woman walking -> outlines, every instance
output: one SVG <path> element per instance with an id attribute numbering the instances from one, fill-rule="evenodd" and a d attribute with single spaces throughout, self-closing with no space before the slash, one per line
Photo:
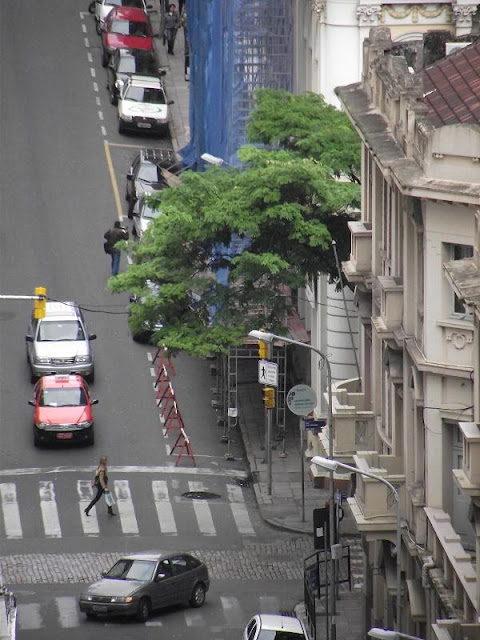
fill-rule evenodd
<path id="1" fill-rule="evenodd" d="M 108 486 L 107 464 L 108 460 L 107 456 L 101 456 L 98 467 L 96 471 L 93 487 L 96 491 L 96 494 L 88 506 L 84 511 L 86 516 L 89 516 L 89 512 L 94 505 L 98 502 L 104 493 L 109 491 Z M 117 515 L 113 511 L 112 506 L 108 506 L 108 514 L 112 516 Z"/>

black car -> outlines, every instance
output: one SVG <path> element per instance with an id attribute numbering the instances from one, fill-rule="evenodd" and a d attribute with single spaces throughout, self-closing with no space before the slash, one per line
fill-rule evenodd
<path id="1" fill-rule="evenodd" d="M 210 585 L 208 569 L 204 563 L 189 553 L 177 552 L 145 552 L 126 555 L 119 559 L 109 571 L 103 574 L 102 578 L 93 584 L 79 597 L 79 609 L 89 617 L 100 615 L 125 616 L 135 616 L 138 621 L 145 622 L 152 611 L 165 607 L 177 604 L 189 603 L 192 607 L 201 607 L 205 601 L 205 597 Z"/>
<path id="2" fill-rule="evenodd" d="M 169 149 L 141 149 L 133 161 L 129 171 L 126 177 L 126 199 L 129 204 L 128 209 L 128 217 L 132 219 L 135 204 L 142 194 L 146 191 L 151 192 L 160 190 L 169 186 L 164 170 L 168 169 L 177 164 L 174 151 Z"/>
<path id="3" fill-rule="evenodd" d="M 152 51 L 147 51 L 128 49 L 116 49 L 112 55 L 107 67 L 107 88 L 109 92 L 111 104 L 117 105 L 119 93 L 128 78 L 133 75 L 159 78 L 166 74 L 165 70 L 159 69 L 156 56 Z"/>

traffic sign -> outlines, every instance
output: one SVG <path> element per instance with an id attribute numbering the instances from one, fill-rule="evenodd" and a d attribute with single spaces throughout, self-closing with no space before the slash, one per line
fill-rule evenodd
<path id="1" fill-rule="evenodd" d="M 276 363 L 261 359 L 258 363 L 258 382 L 270 386 L 278 387 L 278 367 L 277 363 Z"/>
<path id="2" fill-rule="evenodd" d="M 317 419 L 319 420 L 311 419 L 306 419 L 308 418 L 304 419 L 304 425 L 305 429 L 316 429 L 323 430 L 323 429 L 326 425 L 326 419 Z"/>
<path id="3" fill-rule="evenodd" d="M 315 408 L 317 403 L 316 393 L 312 388 L 307 385 L 296 385 L 288 391 L 286 402 L 288 407 L 292 413 L 301 416 L 306 416 L 312 412 Z"/>

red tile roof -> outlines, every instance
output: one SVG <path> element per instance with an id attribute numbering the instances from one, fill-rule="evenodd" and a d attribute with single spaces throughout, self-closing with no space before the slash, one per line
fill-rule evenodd
<path id="1" fill-rule="evenodd" d="M 458 123 L 469 123 L 480 124 L 480 43 L 470 45 L 455 52 L 422 71 L 424 87 L 424 101 L 427 106 L 429 118 L 436 127 Z"/>

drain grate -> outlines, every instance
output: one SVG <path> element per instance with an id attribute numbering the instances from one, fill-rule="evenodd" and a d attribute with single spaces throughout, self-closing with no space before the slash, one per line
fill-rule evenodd
<path id="1" fill-rule="evenodd" d="M 183 497 L 194 500 L 211 500 L 221 498 L 221 495 L 206 491 L 191 491 L 182 494 L 182 498 Z"/>

